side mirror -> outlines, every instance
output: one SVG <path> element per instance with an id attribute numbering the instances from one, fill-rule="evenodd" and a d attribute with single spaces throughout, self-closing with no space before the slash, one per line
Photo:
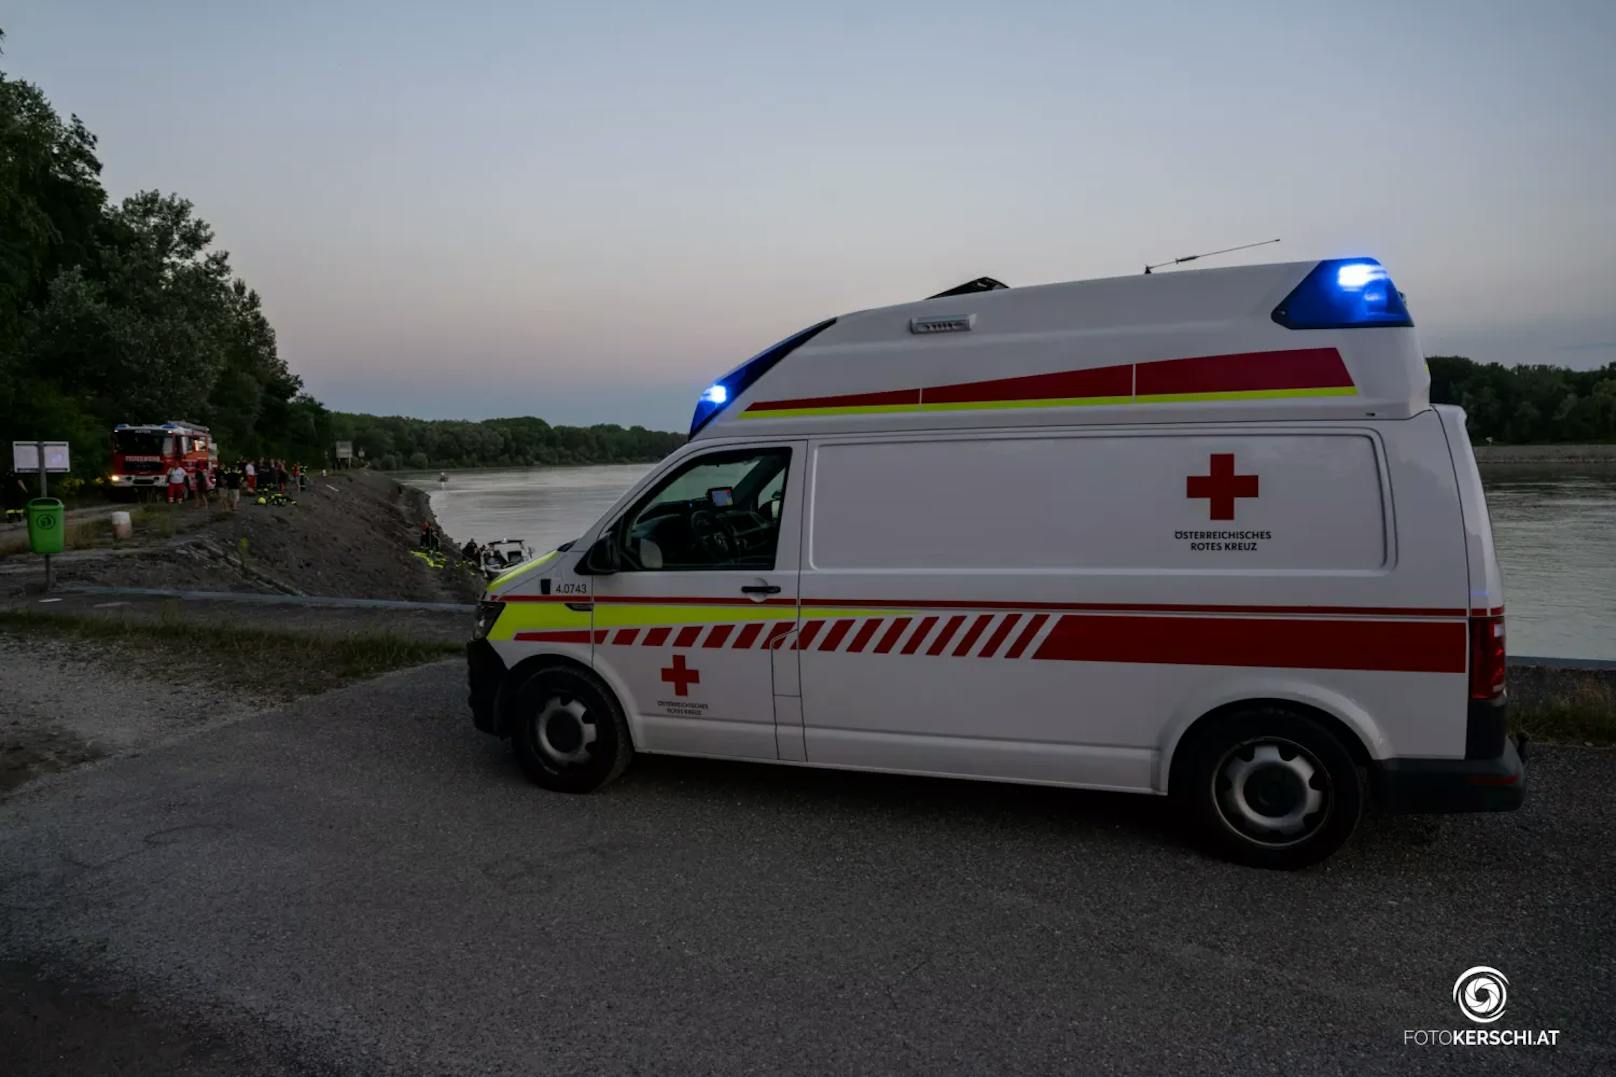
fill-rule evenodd
<path id="1" fill-rule="evenodd" d="M 617 546 L 611 533 L 607 532 L 598 538 L 590 548 L 580 567 L 581 573 L 592 575 L 608 575 L 617 572 L 619 568 L 619 556 Z"/>

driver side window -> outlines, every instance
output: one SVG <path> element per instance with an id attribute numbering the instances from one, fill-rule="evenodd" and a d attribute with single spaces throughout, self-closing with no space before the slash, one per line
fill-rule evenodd
<path id="1" fill-rule="evenodd" d="M 687 462 L 648 493 L 616 526 L 621 571 L 771 570 L 775 563 L 780 523 L 779 507 L 790 460 L 789 448 L 739 450 L 705 455 Z"/>

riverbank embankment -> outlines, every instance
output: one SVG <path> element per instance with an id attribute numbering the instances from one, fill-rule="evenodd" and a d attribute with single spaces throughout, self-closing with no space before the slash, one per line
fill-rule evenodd
<path id="1" fill-rule="evenodd" d="M 421 524 L 436 524 L 426 494 L 379 473 L 357 470 L 313 477 L 307 489 L 292 496 L 295 503 L 261 505 L 244 491 L 238 510 L 225 512 L 218 491 L 211 505 L 149 503 L 127 507 L 135 523 L 131 538 L 119 541 L 112 534 L 111 509 L 71 519 L 68 551 L 54 558 L 56 579 L 60 584 L 454 602 L 474 601 L 481 589 L 481 578 L 448 549 L 441 567 L 417 556 Z M 40 558 L 26 551 L 25 536 L 7 534 L 13 541 L 0 547 L 0 597 L 37 588 L 44 581 Z"/>
<path id="2" fill-rule="evenodd" d="M 1534 465 L 1543 466 L 1566 465 L 1616 467 L 1616 443 L 1588 443 L 1582 444 L 1504 445 L 1477 444 L 1473 447 L 1479 465 Z"/>

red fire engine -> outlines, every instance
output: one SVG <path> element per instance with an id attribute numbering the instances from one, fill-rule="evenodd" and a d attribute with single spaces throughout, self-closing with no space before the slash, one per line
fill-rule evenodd
<path id="1" fill-rule="evenodd" d="M 172 421 L 159 425 L 141 425 L 119 424 L 112 430 L 112 450 L 109 480 L 114 491 L 164 490 L 168 471 L 177 464 L 191 474 L 200 468 L 212 476 L 218 465 L 217 450 L 208 428 L 187 422 Z"/>

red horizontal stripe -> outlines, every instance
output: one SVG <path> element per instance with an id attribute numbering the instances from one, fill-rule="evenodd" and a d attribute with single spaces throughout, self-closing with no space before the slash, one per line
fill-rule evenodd
<path id="1" fill-rule="evenodd" d="M 960 403 L 1113 396 L 1129 397 L 1133 392 L 1133 376 L 1131 364 L 997 379 L 922 388 L 920 395 L 922 403 Z"/>
<path id="2" fill-rule="evenodd" d="M 871 406 L 898 406 L 919 404 L 921 395 L 918 389 L 897 390 L 756 402 L 748 406 L 747 412 L 761 412 L 805 408 L 821 408 Z"/>
<path id="3" fill-rule="evenodd" d="M 1354 384 L 1337 350 L 1332 347 L 1197 357 L 1142 363 L 1135 366 L 1135 393 L 1139 396 L 1168 394 L 1346 387 Z"/>
<path id="4" fill-rule="evenodd" d="M 1401 607 L 1301 605 L 1253 605 L 1170 603 L 1087 603 L 1035 601 L 996 601 L 863 598 L 840 597 L 836 598 L 804 598 L 799 601 L 802 607 L 849 607 L 1015 611 L 1042 610 L 1080 612 L 1136 612 L 1366 616 L 1389 617 L 1435 617 L 1496 616 L 1504 614 L 1503 606 L 1490 609 L 1455 607 Z M 798 598 L 773 598 L 760 603 L 747 598 L 645 595 L 596 598 L 597 603 L 645 605 L 762 605 L 790 606 L 799 604 Z M 587 605 L 576 597 L 514 595 L 502 597 L 500 601 L 570 602 Z"/>
<path id="5" fill-rule="evenodd" d="M 755 402 L 747 407 L 747 412 L 860 406 L 895 407 L 925 403 L 976 403 L 1102 397 L 1125 397 L 1188 393 L 1351 387 L 1354 383 L 1336 348 L 1310 348 L 1192 357 L 1044 373 L 926 387 Z"/>
<path id="6" fill-rule="evenodd" d="M 1424 624 L 1394 621 L 1270 620 L 1169 617 L 1067 616 L 1061 617 L 1032 657 L 1075 661 L 1259 667 L 1462 673 L 1466 670 L 1468 633 L 1463 623 Z"/>
<path id="7" fill-rule="evenodd" d="M 517 632 L 513 638 L 519 641 L 555 642 L 558 643 L 590 643 L 592 639 L 592 633 L 588 630 L 551 630 L 549 631 L 535 631 Z"/>
<path id="8" fill-rule="evenodd" d="M 795 605 L 798 599 L 790 597 L 757 599 L 745 597 L 679 596 L 651 595 L 638 596 L 632 595 L 600 596 L 593 601 L 598 604 L 617 604 L 696 605 L 700 606 L 719 605 L 751 606 L 760 605 L 772 606 Z"/>
<path id="9" fill-rule="evenodd" d="M 845 607 L 1018 611 L 1042 610 L 1080 612 L 1137 612 L 1247 614 L 1438 617 L 1454 618 L 1467 616 L 1464 608 L 1319 606 L 1241 605 L 1151 603 L 1089 603 L 1022 601 L 970 601 L 895 599 L 843 598 L 802 599 L 803 607 Z"/>

